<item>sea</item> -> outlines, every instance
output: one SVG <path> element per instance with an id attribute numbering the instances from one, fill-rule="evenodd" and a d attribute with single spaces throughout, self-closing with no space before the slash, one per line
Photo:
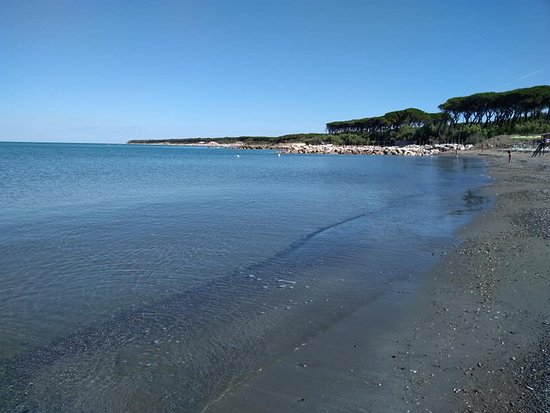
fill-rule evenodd
<path id="1" fill-rule="evenodd" d="M 457 233 L 492 202 L 483 196 L 483 187 L 490 182 L 486 163 L 470 155 L 414 157 L 279 154 L 272 150 L 242 150 L 229 148 L 110 144 L 20 143 L 0 142 L 0 412 L 200 412 L 230 387 L 238 385 L 264 364 L 285 354 L 391 290 L 401 289 L 403 300 L 410 300 L 424 280 L 424 274 L 461 240 Z"/>

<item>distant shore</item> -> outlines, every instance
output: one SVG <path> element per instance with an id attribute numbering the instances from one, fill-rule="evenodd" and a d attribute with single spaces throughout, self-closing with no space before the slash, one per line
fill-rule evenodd
<path id="1" fill-rule="evenodd" d="M 398 314 L 399 321 L 388 324 L 384 330 L 372 330 L 371 318 L 379 316 L 376 302 L 369 304 L 335 326 L 315 337 L 298 352 L 288 354 L 261 369 L 254 377 L 231 389 L 206 411 L 211 412 L 306 412 L 311 411 L 428 412 L 545 412 L 550 408 L 550 299 L 550 275 L 548 271 L 550 232 L 550 155 L 532 159 L 528 153 L 514 153 L 510 164 L 506 153 L 496 151 L 472 152 L 472 156 L 485 156 L 496 181 L 486 189 L 487 195 L 495 198 L 494 208 L 482 214 L 461 233 L 462 241 L 426 278 L 426 283 L 410 305 Z M 297 371 L 297 360 L 302 368 Z"/>
<path id="2" fill-rule="evenodd" d="M 145 143 L 138 141 L 129 141 L 128 144 L 137 144 L 198 147 L 211 147 L 228 148 L 248 150 L 274 150 L 280 153 L 291 154 L 312 154 L 377 155 L 412 156 L 428 156 L 448 152 L 462 152 L 472 149 L 474 145 L 453 144 L 440 144 L 418 145 L 412 144 L 401 146 L 396 145 L 392 146 L 366 145 L 342 145 L 322 144 L 316 145 L 299 142 L 295 143 L 259 144 L 256 145 L 246 144 L 242 142 L 226 143 L 220 143 L 212 140 L 210 141 L 187 143 L 175 143 L 158 141 L 158 143 L 150 142 Z"/>

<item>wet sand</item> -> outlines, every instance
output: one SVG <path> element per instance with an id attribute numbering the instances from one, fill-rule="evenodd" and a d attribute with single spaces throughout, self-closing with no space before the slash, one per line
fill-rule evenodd
<path id="1" fill-rule="evenodd" d="M 429 273 L 419 291 L 411 291 L 399 285 L 304 343 L 297 343 L 294 350 L 263 366 L 251 377 L 231 388 L 206 408 L 207 412 L 466 412 L 544 412 L 550 410 L 550 160 L 549 155 L 534 159 L 528 154 L 515 153 L 509 165 L 506 152 L 487 151 L 468 155 L 486 157 L 496 181 L 486 189 L 487 196 L 495 196 L 495 207 L 483 213 L 459 234 L 463 242 L 443 257 L 441 263 Z"/>

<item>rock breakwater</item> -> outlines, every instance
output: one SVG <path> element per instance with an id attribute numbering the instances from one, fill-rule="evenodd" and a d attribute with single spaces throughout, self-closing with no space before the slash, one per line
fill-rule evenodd
<path id="1" fill-rule="evenodd" d="M 264 143 L 258 144 L 247 144 L 239 141 L 230 143 L 221 143 L 214 141 L 201 141 L 199 142 L 185 143 L 179 142 L 175 143 L 169 142 L 147 143 L 150 144 L 180 146 L 189 146 L 242 149 L 251 150 L 266 149 L 275 150 L 281 153 L 290 154 L 320 154 L 363 155 L 383 155 L 406 156 L 429 156 L 447 152 L 460 152 L 472 149 L 474 145 L 452 144 L 440 144 L 418 145 L 394 146 L 362 145 L 341 145 L 323 144 L 313 145 L 298 142 L 294 143 L 288 143 L 268 144 Z M 141 143 L 139 142 L 129 141 L 129 143 Z"/>
<path id="2" fill-rule="evenodd" d="M 284 153 L 313 154 L 344 154 L 349 155 L 353 154 L 362 155 L 383 155 L 406 156 L 428 156 L 446 152 L 459 151 L 465 151 L 471 149 L 473 145 L 451 144 L 415 145 L 399 146 L 373 146 L 369 145 L 361 146 L 338 146 L 329 144 L 323 145 L 318 145 L 298 144 L 293 144 L 281 145 L 275 148 Z M 245 147 L 245 149 L 254 149 Z"/>

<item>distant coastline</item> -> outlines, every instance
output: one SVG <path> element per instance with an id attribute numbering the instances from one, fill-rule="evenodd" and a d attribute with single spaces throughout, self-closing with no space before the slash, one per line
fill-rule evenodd
<path id="1" fill-rule="evenodd" d="M 477 144 L 443 143 L 426 144 L 422 145 L 404 142 L 399 142 L 394 145 L 336 145 L 329 143 L 307 143 L 305 138 L 301 141 L 285 141 L 284 137 L 275 138 L 259 137 L 217 138 L 168 139 L 148 140 L 131 140 L 126 143 L 128 144 L 180 146 L 226 148 L 249 150 L 273 150 L 283 154 L 316 154 L 339 155 L 381 155 L 404 156 L 429 156 L 441 154 L 460 153 L 471 151 L 475 149 L 482 151 L 486 149 L 501 150 L 511 150 L 515 152 L 529 152 L 535 150 L 542 135 L 536 135 L 503 135 L 494 137 Z M 291 135 L 294 137 L 311 136 L 307 134 Z"/>
<path id="2" fill-rule="evenodd" d="M 416 155 L 431 155 L 442 152 L 464 150 L 475 145 L 482 149 L 496 147 L 490 142 L 493 138 L 518 136 L 533 140 L 542 134 L 550 132 L 550 85 L 541 85 L 528 88 L 516 89 L 504 92 L 491 92 L 477 93 L 467 96 L 450 98 L 439 106 L 440 113 L 429 113 L 417 108 L 410 108 L 389 112 L 379 116 L 329 122 L 325 124 L 325 133 L 297 133 L 273 137 L 265 136 L 237 136 L 239 137 L 159 139 L 129 140 L 129 144 L 152 144 L 198 146 L 214 146 L 247 149 L 273 149 L 291 153 L 367 154 Z"/>
<path id="3" fill-rule="evenodd" d="M 411 144 L 399 146 L 357 145 L 347 145 L 317 144 L 311 145 L 304 142 L 268 144 L 247 144 L 241 141 L 229 143 L 223 143 L 212 140 L 205 141 L 195 141 L 187 143 L 180 141 L 129 141 L 128 144 L 166 145 L 177 146 L 214 147 L 242 149 L 264 149 L 275 150 L 280 153 L 291 154 L 311 154 L 356 155 L 383 155 L 406 156 L 428 156 L 451 151 L 464 151 L 472 149 L 474 145 L 452 144 L 435 144 L 421 145 Z"/>

